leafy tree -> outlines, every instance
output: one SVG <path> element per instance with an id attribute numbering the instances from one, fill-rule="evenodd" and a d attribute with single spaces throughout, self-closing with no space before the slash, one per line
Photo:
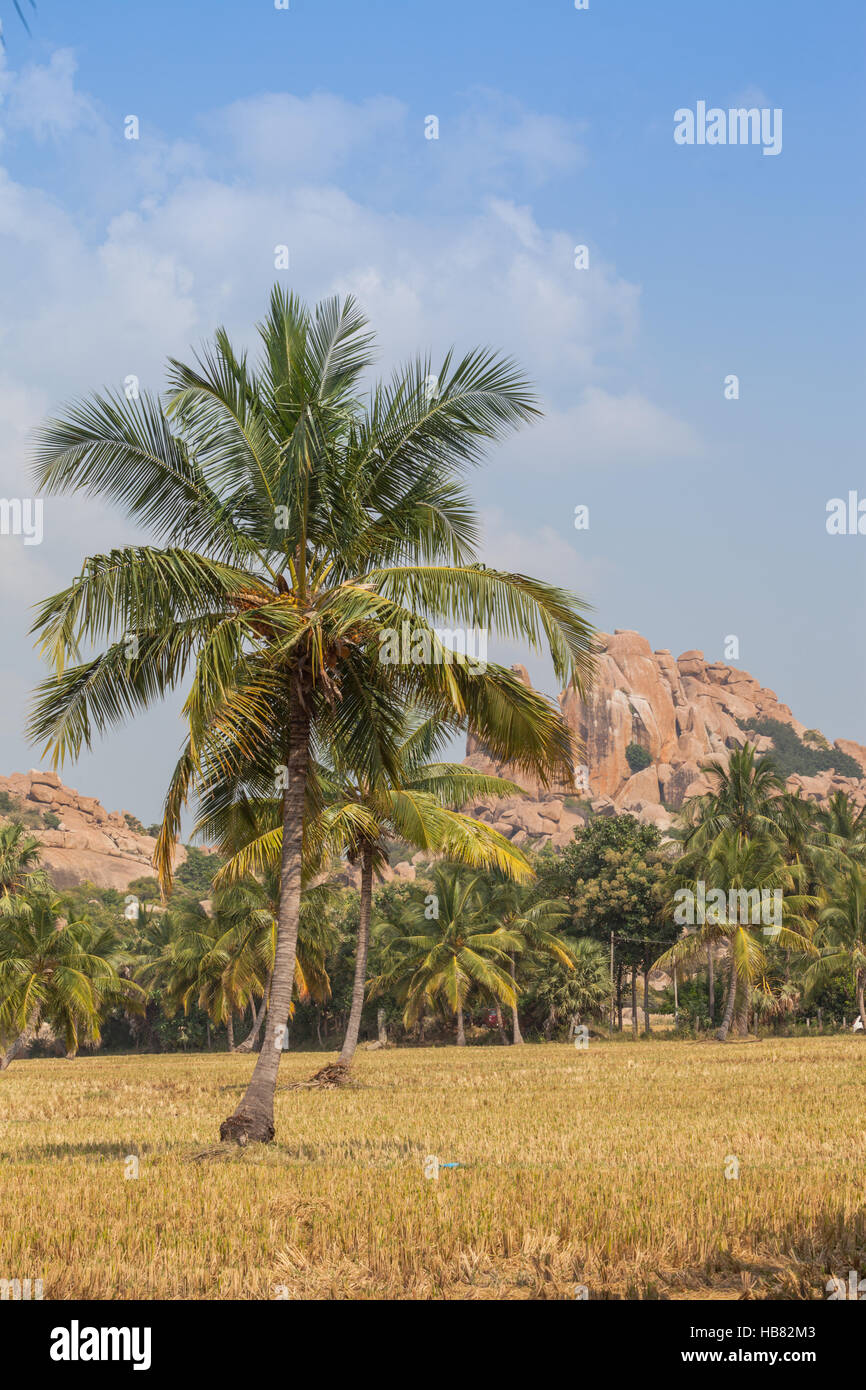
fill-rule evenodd
<path id="1" fill-rule="evenodd" d="M 655 826 L 641 824 L 631 815 L 594 818 L 554 862 L 539 872 L 540 889 L 565 898 L 572 907 L 572 929 L 609 947 L 612 934 L 615 948 L 617 996 L 621 1005 L 623 972 L 629 969 L 632 979 L 632 1028 L 637 1029 L 637 972 L 644 970 L 644 1009 L 648 1028 L 648 975 L 660 945 L 673 940 L 677 932 L 670 920 L 661 914 L 671 862 L 666 851 L 662 850 L 660 833 Z"/>

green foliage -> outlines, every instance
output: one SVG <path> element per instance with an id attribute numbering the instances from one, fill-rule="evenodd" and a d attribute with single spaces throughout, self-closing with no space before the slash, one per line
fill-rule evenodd
<path id="1" fill-rule="evenodd" d="M 830 750 L 830 744 L 824 735 L 818 729 L 809 729 L 804 732 L 803 739 L 804 743 L 816 745 L 821 748 L 826 750 Z"/>
<path id="2" fill-rule="evenodd" d="M 179 889 L 200 900 L 208 899 L 211 895 L 214 876 L 221 867 L 224 861 L 216 855 L 210 854 L 195 846 L 187 845 L 187 860 L 175 873 L 174 880 Z"/>
<path id="3" fill-rule="evenodd" d="M 126 824 L 131 831 L 136 834 L 145 834 L 144 828 L 139 819 L 129 812 L 125 812 L 124 817 Z"/>
<path id="4" fill-rule="evenodd" d="M 158 880 L 152 876 L 144 876 L 130 882 L 127 888 L 127 893 L 133 895 L 138 898 L 140 902 L 158 902 L 160 898 L 160 889 Z"/>
<path id="5" fill-rule="evenodd" d="M 625 756 L 632 774 L 645 769 L 651 765 L 652 759 L 648 750 L 642 745 L 633 742 L 628 744 Z"/>
<path id="6" fill-rule="evenodd" d="M 824 771 L 833 770 L 842 776 L 861 780 L 864 774 L 861 767 L 851 756 L 826 745 L 817 748 L 807 745 L 788 724 L 769 718 L 760 720 L 738 721 L 741 729 L 772 738 L 773 742 L 772 760 L 784 778 L 797 774 L 804 776 L 812 776 Z M 818 731 L 808 731 L 813 734 Z"/>
<path id="7" fill-rule="evenodd" d="M 58 829 L 61 823 L 60 819 L 54 812 L 44 812 L 42 818 L 44 826 L 49 829 Z"/>

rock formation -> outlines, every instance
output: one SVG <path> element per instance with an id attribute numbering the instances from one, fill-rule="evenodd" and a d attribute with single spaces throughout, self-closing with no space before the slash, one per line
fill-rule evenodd
<path id="1" fill-rule="evenodd" d="M 3 813 L 6 819 L 21 817 L 41 846 L 41 860 L 57 888 L 65 888 L 89 881 L 96 887 L 124 890 L 132 880 L 145 876 L 155 876 L 152 860 L 156 839 L 134 829 L 135 820 L 123 811 L 107 812 L 97 799 L 81 795 L 63 784 L 55 771 L 32 770 L 0 778 L 0 793 L 6 793 L 11 808 Z M 186 850 L 178 845 L 174 865 L 182 864 L 187 858 Z M 55 828 L 46 827 L 44 819 L 46 813 L 59 822 Z"/>
<path id="2" fill-rule="evenodd" d="M 613 635 L 599 634 L 595 682 L 584 700 L 572 686 L 559 696 L 560 710 L 585 754 L 575 767 L 576 793 L 527 783 L 515 770 L 495 763 L 474 737 L 467 740 L 466 764 L 508 777 L 526 787 L 528 799 L 510 798 L 475 808 L 477 812 L 518 843 L 551 841 L 556 847 L 570 842 L 574 824 L 585 822 L 587 810 L 575 797 L 584 799 L 596 814 L 634 813 L 640 820 L 667 830 L 685 798 L 709 789 L 699 764 L 713 758 L 726 762 L 731 750 L 751 741 L 763 753 L 772 747 L 772 739 L 748 730 L 749 721 L 774 720 L 791 728 L 801 738 L 807 731 L 775 694 L 746 672 L 718 661 L 707 662 L 702 651 L 689 650 L 676 660 L 668 649 L 652 650 L 647 640 L 636 631 L 616 630 Z M 838 790 L 848 792 L 860 805 L 866 802 L 866 782 L 828 770 L 813 776 L 793 775 L 786 780 L 789 789 L 821 803 Z M 866 747 L 841 738 L 832 746 L 855 760 L 866 774 Z M 650 765 L 633 772 L 626 754 L 630 744 L 644 749 Z M 530 683 L 524 667 L 513 667 L 522 680 Z"/>

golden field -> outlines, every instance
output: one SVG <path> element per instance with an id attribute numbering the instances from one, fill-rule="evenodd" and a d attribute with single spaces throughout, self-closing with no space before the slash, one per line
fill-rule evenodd
<path id="1" fill-rule="evenodd" d="M 866 1042 L 854 1036 L 737 1043 L 592 1042 L 586 1052 L 564 1045 L 388 1050 L 357 1055 L 357 1087 L 335 1091 L 281 1090 L 277 1097 L 277 1142 L 266 1148 L 213 1152 L 220 1120 L 234 1107 L 254 1060 L 224 1055 L 99 1057 L 17 1062 L 0 1079 L 0 1278 L 42 1278 L 45 1298 L 574 1298 L 576 1285 L 586 1285 L 589 1298 L 823 1298 L 826 1279 L 866 1264 Z M 280 1085 L 307 1078 L 325 1060 L 321 1054 L 286 1054 Z M 426 1156 L 461 1165 L 424 1178 Z M 125 1178 L 126 1155 L 140 1154 L 139 1178 Z M 740 1162 L 738 1179 L 724 1176 L 732 1155 Z"/>

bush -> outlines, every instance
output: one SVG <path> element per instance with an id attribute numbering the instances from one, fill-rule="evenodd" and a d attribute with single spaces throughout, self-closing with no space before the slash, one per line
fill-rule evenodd
<path id="1" fill-rule="evenodd" d="M 635 743 L 631 743 L 627 746 L 626 753 L 626 759 L 633 774 L 643 770 L 651 765 L 652 759 L 648 750 L 640 744 Z"/>
<path id="2" fill-rule="evenodd" d="M 739 720 L 739 725 L 746 732 L 770 737 L 773 742 L 773 754 L 757 756 L 770 756 L 780 773 L 785 778 L 794 774 L 812 776 L 823 771 L 833 770 L 839 775 L 858 780 L 863 777 L 863 771 L 858 763 L 850 756 L 834 748 L 820 748 L 809 746 L 800 739 L 792 727 L 777 720 L 767 718 L 753 721 Z"/>
<path id="3" fill-rule="evenodd" d="M 218 855 L 206 853 L 198 847 L 186 845 L 188 860 L 174 873 L 174 882 L 179 889 L 184 889 L 199 899 L 206 899 L 210 897 L 213 878 L 224 862 Z"/>
<path id="4" fill-rule="evenodd" d="M 42 817 L 45 827 L 49 829 L 58 829 L 61 823 L 59 818 L 54 812 L 45 812 Z"/>

